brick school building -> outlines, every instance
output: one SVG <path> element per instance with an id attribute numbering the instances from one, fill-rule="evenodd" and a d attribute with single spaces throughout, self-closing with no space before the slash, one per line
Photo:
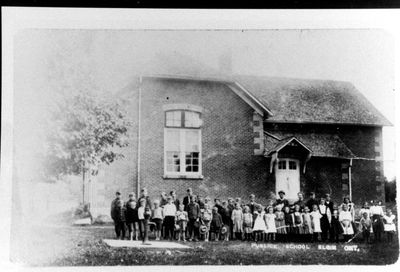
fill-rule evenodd
<path id="1" fill-rule="evenodd" d="M 277 191 L 284 190 L 288 199 L 293 201 L 300 190 L 306 194 L 314 190 L 318 196 L 329 192 L 337 203 L 343 196 L 350 194 L 354 202 L 359 203 L 364 200 L 379 199 L 384 200 L 382 153 L 382 127 L 390 125 L 386 118 L 349 82 L 248 76 L 212 77 L 175 75 L 150 75 L 134 78 L 131 85 L 118 93 L 129 110 L 132 125 L 130 129 L 130 145 L 123 150 L 124 158 L 104 168 L 98 176 L 86 185 L 88 193 L 86 197 L 95 213 L 109 212 L 109 205 L 118 189 L 126 199 L 129 192 L 136 192 L 146 186 L 152 198 L 159 198 L 161 192 L 177 191 L 178 197 L 182 199 L 188 187 L 192 187 L 196 195 L 225 198 L 242 197 L 247 202 L 249 194 L 254 193 L 260 203 L 275 198 Z"/>

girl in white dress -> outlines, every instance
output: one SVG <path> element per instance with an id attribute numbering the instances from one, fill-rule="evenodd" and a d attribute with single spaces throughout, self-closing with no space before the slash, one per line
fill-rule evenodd
<path id="1" fill-rule="evenodd" d="M 352 225 L 352 214 L 349 210 L 349 206 L 345 204 L 342 207 L 343 210 L 339 213 L 339 222 L 340 222 L 343 229 L 343 234 L 345 241 L 348 241 L 354 233 L 354 231 Z"/>
<path id="2" fill-rule="evenodd" d="M 322 216 L 319 211 L 317 205 L 313 205 L 313 210 L 310 214 L 311 222 L 313 237 L 313 242 L 318 242 L 319 240 L 318 236 L 319 237 L 322 231 L 321 228 L 320 224 L 320 220 L 322 217 Z"/>
<path id="3" fill-rule="evenodd" d="M 275 241 L 275 235 L 277 231 L 275 221 L 276 215 L 274 214 L 274 210 L 272 206 L 270 206 L 266 209 L 267 213 L 264 216 L 264 221 L 265 221 L 267 237 L 266 238 L 267 241 Z"/>
<path id="4" fill-rule="evenodd" d="M 254 222 L 253 231 L 256 243 L 258 241 L 262 241 L 263 239 L 263 234 L 266 233 L 266 226 L 264 220 L 264 216 L 265 212 L 263 210 L 261 205 L 259 205 L 255 208 L 254 215 L 255 217 Z"/>
<path id="5" fill-rule="evenodd" d="M 396 229 L 395 222 L 395 215 L 393 214 L 392 213 L 391 209 L 388 209 L 383 219 L 384 219 L 384 230 L 387 234 L 388 243 L 393 241 L 393 237 L 395 233 Z"/>

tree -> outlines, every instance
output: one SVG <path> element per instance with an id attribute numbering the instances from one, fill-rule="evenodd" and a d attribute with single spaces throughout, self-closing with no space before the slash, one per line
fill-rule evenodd
<path id="1" fill-rule="evenodd" d="M 85 92 L 81 92 L 68 98 L 53 112 L 54 124 L 49 134 L 48 147 L 46 154 L 46 175 L 55 181 L 65 175 L 82 175 L 83 186 L 82 195 L 84 205 L 85 199 L 85 181 L 92 176 L 97 175 L 100 164 L 109 164 L 124 156 L 117 150 L 128 145 L 128 127 L 130 123 L 127 119 L 126 115 L 118 101 L 111 101 Z"/>

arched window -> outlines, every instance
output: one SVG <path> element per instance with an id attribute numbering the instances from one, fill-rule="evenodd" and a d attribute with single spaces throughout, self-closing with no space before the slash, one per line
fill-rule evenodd
<path id="1" fill-rule="evenodd" d="M 202 178 L 201 173 L 201 124 L 202 126 L 201 111 L 190 109 L 178 109 L 177 108 L 165 110 L 164 146 L 164 178 Z"/>

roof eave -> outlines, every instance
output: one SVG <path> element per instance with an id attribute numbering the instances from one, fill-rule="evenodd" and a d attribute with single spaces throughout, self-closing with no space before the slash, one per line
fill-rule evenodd
<path id="1" fill-rule="evenodd" d="M 350 123 L 330 122 L 322 122 L 304 121 L 300 121 L 292 120 L 288 121 L 284 120 L 276 120 L 266 119 L 265 118 L 264 123 L 271 123 L 290 124 L 300 124 L 319 125 L 336 125 L 355 126 L 353 125 L 360 126 L 380 127 L 388 126 L 392 126 L 394 125 L 390 122 L 386 120 L 388 122 L 386 123 L 375 124 L 367 123 Z"/>

